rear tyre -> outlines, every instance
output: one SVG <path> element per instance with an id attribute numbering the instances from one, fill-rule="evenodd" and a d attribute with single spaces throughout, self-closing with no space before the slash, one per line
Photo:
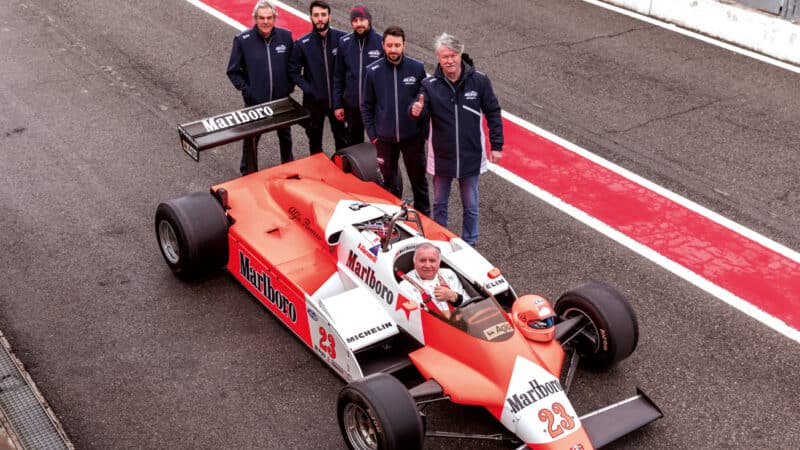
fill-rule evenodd
<path id="1" fill-rule="evenodd" d="M 339 150 L 333 157 L 334 161 L 337 157 L 341 158 L 341 167 L 345 173 L 351 173 L 363 181 L 380 183 L 381 179 L 377 164 L 377 154 L 374 144 L 370 143 L 362 143 Z"/>
<path id="2" fill-rule="evenodd" d="M 219 201 L 209 192 L 198 192 L 159 204 L 155 216 L 155 228 L 157 240 L 163 257 L 174 274 L 183 279 L 193 279 L 211 270 L 226 265 L 228 258 L 228 220 L 224 210 Z"/>
<path id="3" fill-rule="evenodd" d="M 566 292 L 557 301 L 554 308 L 557 316 L 560 321 L 578 316 L 583 319 L 574 330 L 579 332 L 568 342 L 564 342 L 565 345 L 575 348 L 588 366 L 597 369 L 606 369 L 626 358 L 634 351 L 638 342 L 638 323 L 634 312 L 627 299 L 613 287 L 604 283 L 593 281 Z M 568 333 L 569 337 L 574 333 Z"/>
<path id="4" fill-rule="evenodd" d="M 377 373 L 349 384 L 340 391 L 337 402 L 337 413 L 341 432 L 349 448 L 355 450 L 412 450 L 423 448 L 424 429 L 422 417 L 413 399 L 405 386 L 392 376 L 384 373 Z"/>

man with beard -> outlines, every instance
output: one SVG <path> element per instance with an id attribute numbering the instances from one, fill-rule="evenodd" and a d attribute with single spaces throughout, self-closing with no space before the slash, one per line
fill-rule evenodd
<path id="1" fill-rule="evenodd" d="M 344 124 L 335 118 L 333 112 L 333 89 L 334 65 L 340 38 L 346 33 L 330 27 L 330 15 L 331 9 L 328 3 L 322 0 L 311 1 L 309 9 L 313 30 L 295 41 L 289 68 L 291 79 L 303 92 L 303 106 L 309 111 L 311 118 L 306 128 L 311 155 L 322 152 L 322 139 L 325 119 L 327 116 L 334 139 L 336 151 L 346 146 Z"/>
<path id="2" fill-rule="evenodd" d="M 293 91 L 294 85 L 289 79 L 288 67 L 293 45 L 291 33 L 287 30 L 276 27 L 277 11 L 267 0 L 259 0 L 254 7 L 253 14 L 255 24 L 252 28 L 241 33 L 235 37 L 227 69 L 227 74 L 234 87 L 241 92 L 246 107 L 286 97 Z M 289 128 L 277 129 L 280 150 L 281 164 L 293 160 L 291 132 Z M 253 140 L 245 139 L 243 145 L 243 151 L 240 169 L 243 176 L 248 173 L 247 161 L 248 153 L 252 151 L 255 158 L 260 135 Z"/>
<path id="3" fill-rule="evenodd" d="M 408 114 L 409 107 L 416 99 L 422 81 L 426 76 L 423 63 L 417 60 L 404 55 L 405 36 L 403 30 L 395 25 L 384 29 L 383 40 L 383 48 L 385 57 L 367 66 L 363 99 L 361 109 L 364 126 L 370 141 L 376 145 L 378 165 L 384 180 L 384 188 L 397 197 L 402 198 L 402 188 L 398 163 L 401 152 L 412 188 L 415 209 L 426 215 L 430 215 L 430 205 L 425 167 L 424 141 L 426 137 L 428 128 L 425 120 L 413 118 Z"/>
<path id="4" fill-rule="evenodd" d="M 362 99 L 364 77 L 366 66 L 379 59 L 383 56 L 381 36 L 372 29 L 371 15 L 365 5 L 357 4 L 351 10 L 350 16 L 353 32 L 347 34 L 340 39 L 339 50 L 337 54 L 333 104 L 335 116 L 339 120 L 345 122 L 348 145 L 352 145 L 364 142 L 364 128 L 360 110 Z"/>
<path id="5" fill-rule="evenodd" d="M 488 77 L 462 61 L 464 45 L 453 36 L 443 33 L 435 42 L 438 65 L 433 75 L 423 80 L 418 100 L 410 107 L 411 117 L 430 117 L 431 131 L 427 168 L 432 175 L 434 188 L 433 217 L 436 222 L 447 227 L 450 190 L 453 179 L 458 179 L 463 209 L 462 232 L 464 241 L 474 246 L 478 238 L 478 176 L 488 169 L 482 122 L 484 114 L 487 120 L 491 149 L 490 158 L 492 163 L 498 163 L 502 157 L 503 133 L 501 109 Z"/>

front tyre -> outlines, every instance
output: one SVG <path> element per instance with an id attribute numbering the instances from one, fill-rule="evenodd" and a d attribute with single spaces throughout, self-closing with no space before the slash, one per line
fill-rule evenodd
<path id="1" fill-rule="evenodd" d="M 626 358 L 635 350 L 638 340 L 638 323 L 634 312 L 628 300 L 614 288 L 607 284 L 593 281 L 566 292 L 557 301 L 554 308 L 559 321 L 577 317 L 582 319 L 561 345 L 574 347 L 589 366 L 598 369 L 606 369 Z"/>
<path id="2" fill-rule="evenodd" d="M 337 401 L 337 412 L 340 429 L 349 448 L 355 450 L 381 450 L 422 449 L 424 433 L 422 417 L 413 399 L 405 386 L 392 376 L 384 373 L 377 373 L 349 384 L 340 391 Z"/>
<path id="3" fill-rule="evenodd" d="M 224 210 L 219 201 L 209 192 L 198 192 L 158 204 L 155 216 L 155 229 L 158 244 L 165 261 L 174 274 L 184 279 L 192 279 L 208 271 L 226 265 L 228 257 L 228 220 Z"/>

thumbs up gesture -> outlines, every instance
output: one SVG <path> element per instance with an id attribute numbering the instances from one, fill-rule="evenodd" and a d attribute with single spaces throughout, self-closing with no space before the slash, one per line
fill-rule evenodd
<path id="1" fill-rule="evenodd" d="M 413 118 L 417 118 L 420 116 L 424 106 L 424 95 L 420 94 L 416 102 L 413 103 L 411 107 L 411 115 Z"/>

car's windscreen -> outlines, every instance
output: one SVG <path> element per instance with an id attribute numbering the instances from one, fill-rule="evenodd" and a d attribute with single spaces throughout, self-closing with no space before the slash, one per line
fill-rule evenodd
<path id="1" fill-rule="evenodd" d="M 514 333 L 513 325 L 509 321 L 503 309 L 491 298 L 486 298 L 469 303 L 454 310 L 447 321 L 452 325 L 466 332 L 472 336 L 483 340 L 492 341 L 501 341 L 510 338 Z"/>

